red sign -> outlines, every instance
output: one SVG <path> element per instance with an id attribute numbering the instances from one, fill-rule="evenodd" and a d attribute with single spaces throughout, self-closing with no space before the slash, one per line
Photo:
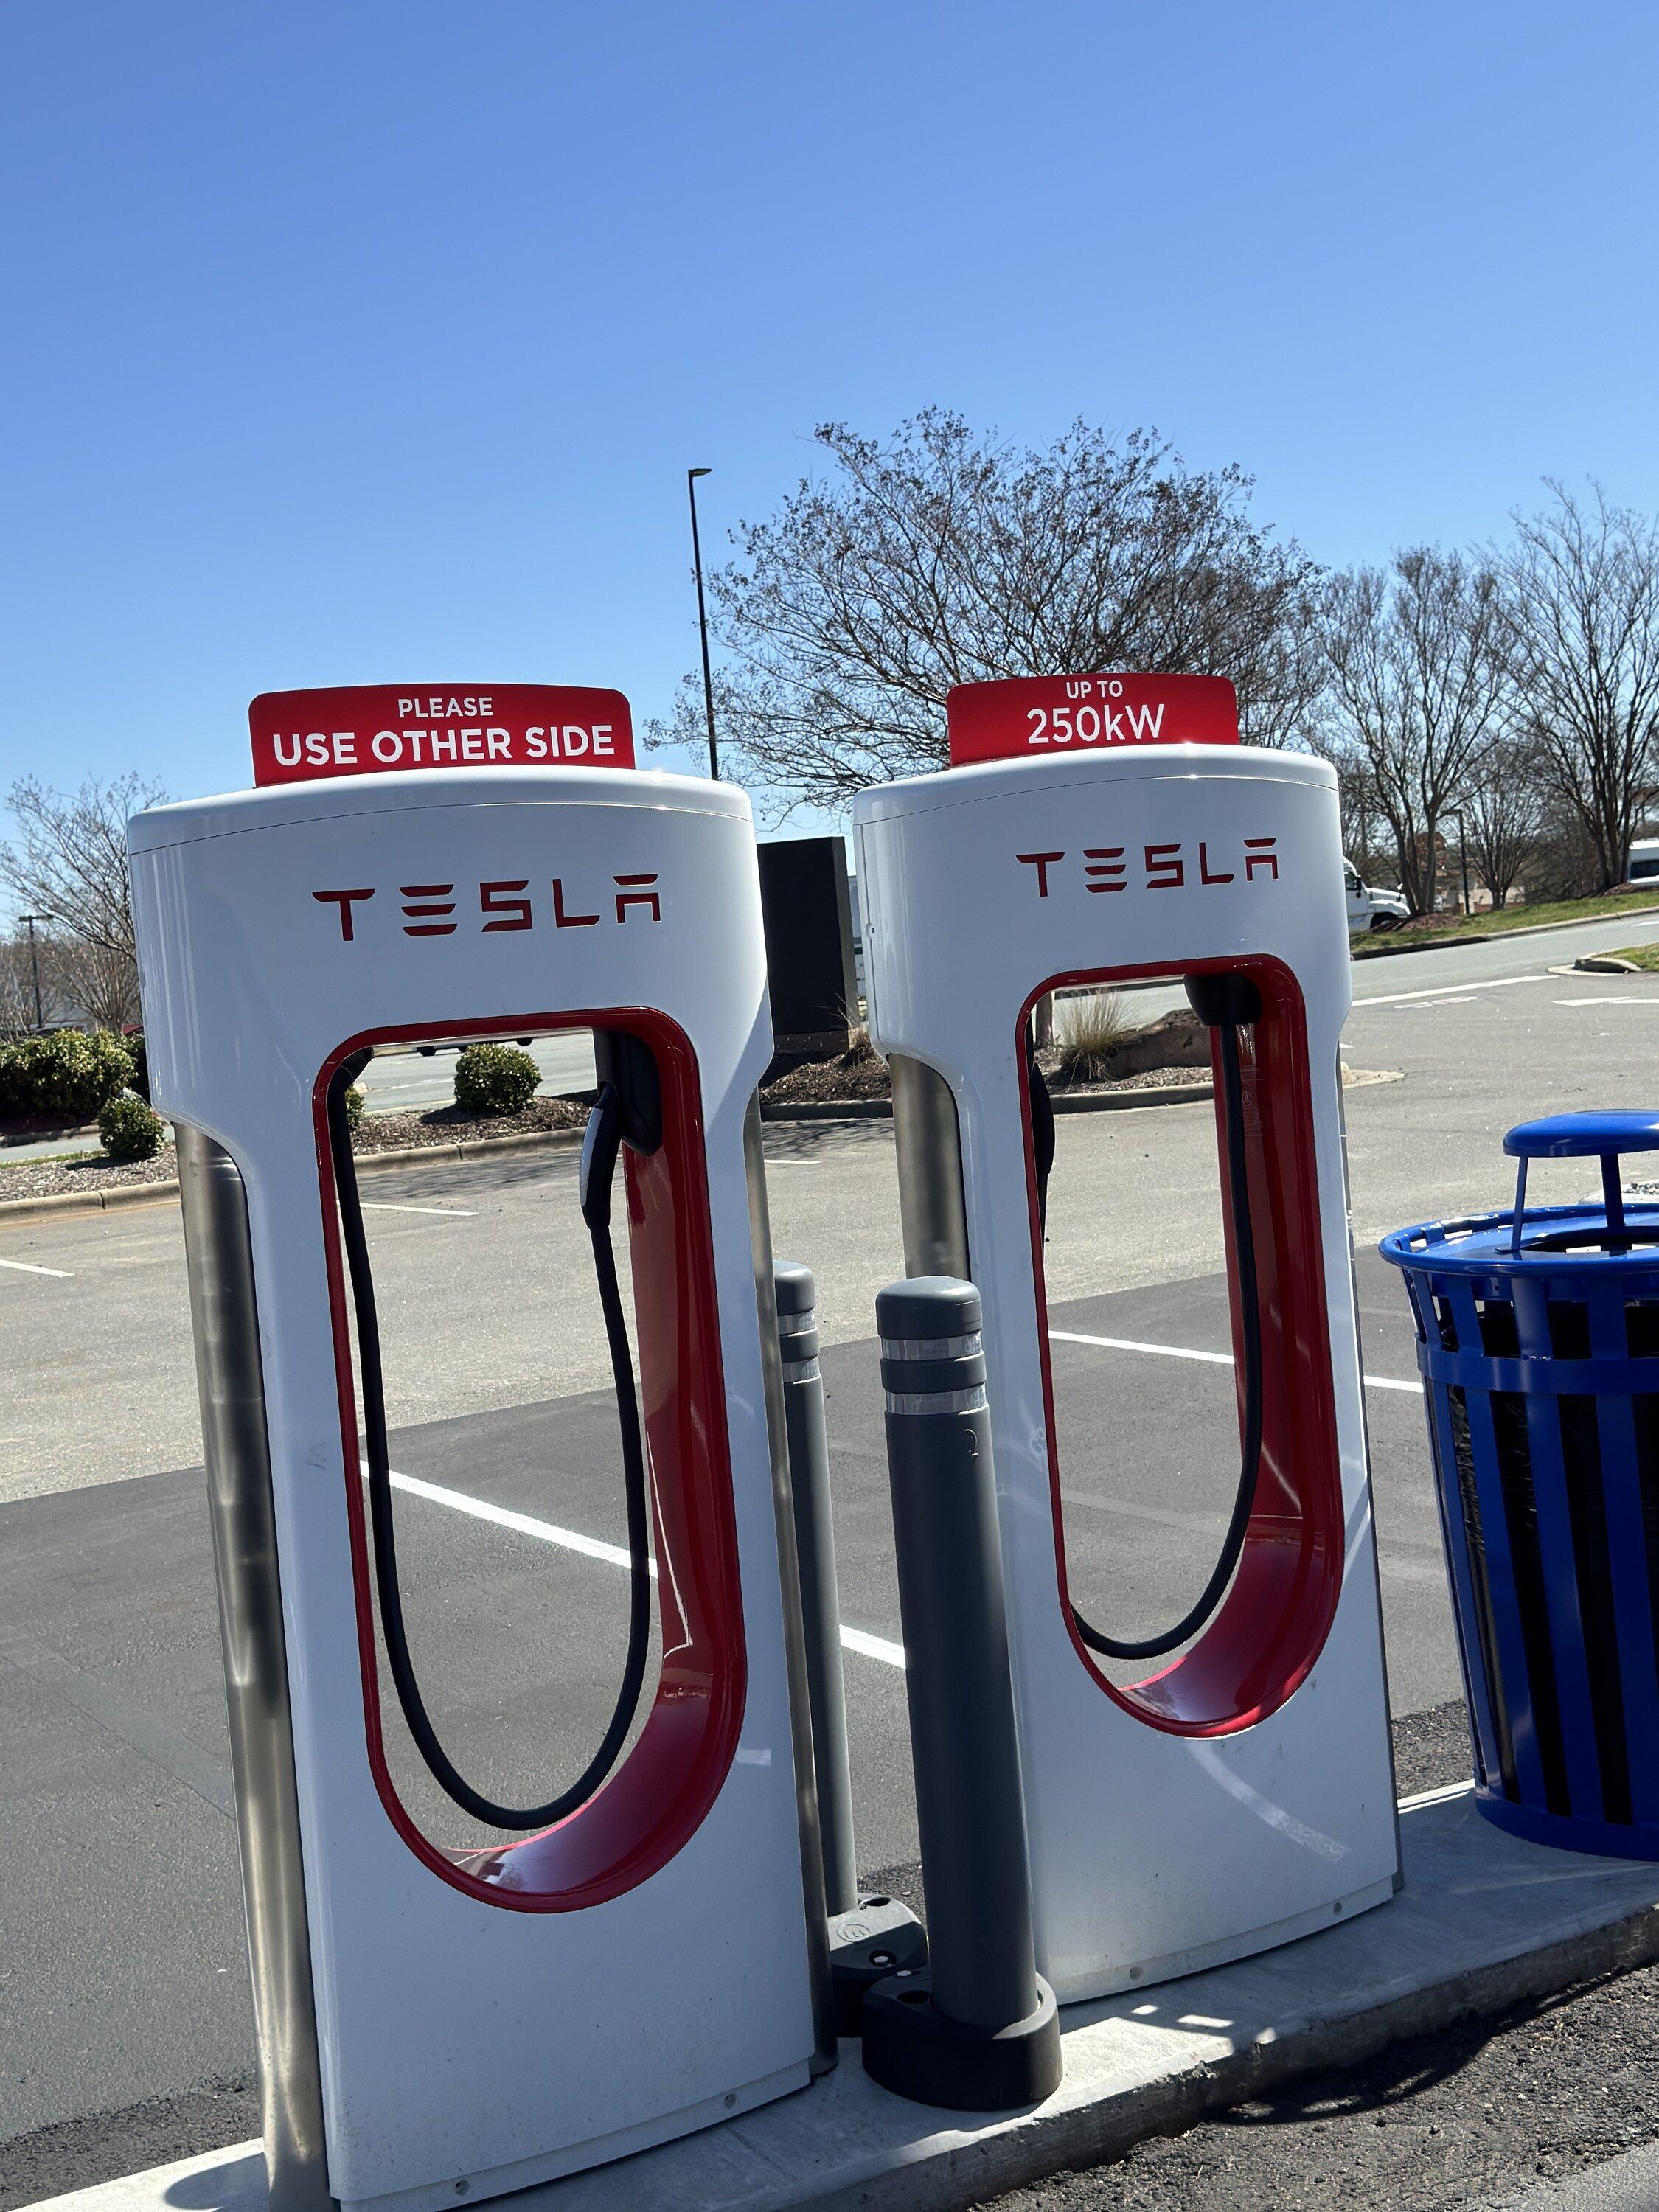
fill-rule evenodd
<path id="1" fill-rule="evenodd" d="M 635 757 L 630 706 L 622 693 L 609 689 L 522 684 L 363 686 L 261 694 L 249 708 L 256 786 L 398 770 L 463 767 L 634 767 Z"/>
<path id="2" fill-rule="evenodd" d="M 950 760 L 952 766 L 1013 758 L 1040 758 L 1155 744 L 1238 744 L 1237 696 L 1230 680 L 1206 675 L 1124 675 L 1013 678 L 958 685 L 950 691 L 946 703 Z"/>

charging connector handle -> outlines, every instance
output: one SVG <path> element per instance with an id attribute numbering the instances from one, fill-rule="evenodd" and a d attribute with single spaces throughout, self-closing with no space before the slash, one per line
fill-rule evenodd
<path id="1" fill-rule="evenodd" d="M 1224 971 L 1188 977 L 1186 988 L 1194 1012 L 1216 1034 L 1220 1066 L 1228 1164 L 1228 1187 L 1237 1266 L 1243 1391 L 1240 1473 L 1228 1529 L 1214 1568 L 1197 1601 L 1171 1628 L 1151 1638 L 1123 1639 L 1106 1636 L 1073 1606 L 1073 1621 L 1085 1644 L 1101 1656 L 1134 1661 L 1158 1658 L 1184 1644 L 1206 1626 L 1227 1592 L 1242 1554 L 1258 1487 L 1263 1422 L 1261 1302 L 1249 1195 L 1238 1027 L 1260 1020 L 1263 1008 L 1259 989 L 1247 975 Z M 1029 1065 L 1037 1081 L 1042 1079 L 1033 1060 Z"/>
<path id="2" fill-rule="evenodd" d="M 568 1816 L 592 1798 L 617 1762 L 638 1709 L 648 1652 L 651 1601 L 646 1460 L 631 1357 L 610 1234 L 611 1193 L 622 1133 L 622 1112 L 615 1085 L 601 1085 L 582 1146 L 580 1207 L 591 1235 L 596 1275 L 615 1381 L 621 1439 L 631 1575 L 629 1630 L 622 1686 L 603 1740 L 581 1774 L 564 1790 L 541 1805 L 517 1808 L 499 1804 L 470 1784 L 449 1758 L 430 1719 L 410 1652 L 398 1574 L 378 1315 L 346 1109 L 346 1093 L 370 1055 L 365 1052 L 343 1062 L 331 1082 L 326 1103 L 331 1154 L 356 1324 L 373 1549 L 382 1632 L 398 1701 L 411 1735 L 434 1778 L 463 1811 L 500 1829 L 519 1832 L 544 1828 Z"/>

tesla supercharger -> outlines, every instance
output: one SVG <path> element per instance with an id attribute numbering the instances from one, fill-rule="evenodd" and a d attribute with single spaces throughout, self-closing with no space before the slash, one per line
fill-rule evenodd
<path id="1" fill-rule="evenodd" d="M 772 1052 L 749 803 L 732 785 L 635 772 L 617 694 L 477 693 L 285 695 L 255 705 L 256 762 L 268 787 L 146 811 L 131 825 L 130 845 L 151 1091 L 179 1137 L 220 1575 L 273 2203 L 431 2208 L 507 2190 L 632 2151 L 791 2091 L 833 2057 L 792 1550 L 755 1091 Z M 375 1497 L 387 1479 L 377 1315 L 342 1093 L 368 1048 L 541 1034 L 591 1029 L 603 1084 L 587 1129 L 580 1187 L 615 1358 L 635 1591 L 654 1609 L 661 1664 L 636 1684 L 581 1786 L 479 1840 L 494 1808 L 425 1711 L 419 1680 L 396 1684 L 417 1745 L 458 1805 L 447 1833 L 429 1832 L 393 1781 L 382 1722 L 382 1679 L 409 1662 Z M 631 1263 L 636 1391 L 605 1227 L 613 1175 Z M 447 1328 L 475 1363 L 483 1352 L 458 1281 Z M 546 1205 L 575 1205 L 568 1172 Z"/>
<path id="2" fill-rule="evenodd" d="M 1040 1969 L 1063 2002 L 1154 1982 L 1294 1939 L 1389 1899 L 1397 1884 L 1398 1850 L 1346 1184 L 1338 1046 L 1351 992 L 1335 777 L 1316 759 L 1239 746 L 1231 686 L 1212 678 L 1075 678 L 967 685 L 951 696 L 951 768 L 861 793 L 854 812 L 872 1037 L 890 1061 L 907 1270 L 970 1277 L 980 1286 Z M 1042 1258 L 1054 1121 L 1031 1042 L 1034 1012 L 1051 992 L 1177 976 L 1210 1029 L 1242 1436 L 1238 1504 L 1209 1587 L 1173 1636 L 1120 1641 L 1075 1601 L 1068 1581 Z M 1103 1206 L 1098 1235 L 1120 1235 Z"/>

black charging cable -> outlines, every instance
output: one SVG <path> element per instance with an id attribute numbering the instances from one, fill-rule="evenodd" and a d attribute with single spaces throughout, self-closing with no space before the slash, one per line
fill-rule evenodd
<path id="1" fill-rule="evenodd" d="M 1262 1431 L 1262 1357 L 1260 1295 L 1249 1197 L 1238 1030 L 1261 1018 L 1261 994 L 1248 976 L 1224 973 L 1191 977 L 1185 987 L 1194 1010 L 1218 1035 L 1228 1159 L 1228 1182 L 1237 1268 L 1243 1395 L 1241 1466 L 1231 1519 L 1215 1566 L 1197 1601 L 1173 1627 L 1150 1638 L 1122 1639 L 1106 1636 L 1073 1606 L 1073 1615 L 1079 1637 L 1091 1650 L 1107 1657 L 1136 1661 L 1161 1657 L 1187 1642 L 1209 1621 L 1232 1580 L 1241 1556 L 1258 1488 Z M 1053 1119 L 1042 1073 L 1028 1046 L 1028 1083 L 1041 1087 L 1051 1130 Z M 1046 1175 L 1039 1174 L 1039 1215 L 1046 1220 Z"/>
<path id="2" fill-rule="evenodd" d="M 589 1117 L 581 1158 L 580 1205 L 590 1236 L 617 1395 L 631 1571 L 629 1630 L 622 1685 L 602 1741 L 580 1777 L 558 1796 L 538 1806 L 516 1808 L 498 1804 L 470 1784 L 447 1754 L 429 1717 L 409 1649 L 398 1573 L 378 1316 L 346 1108 L 346 1093 L 370 1056 L 366 1051 L 342 1063 L 327 1093 L 327 1115 L 332 1165 L 356 1319 L 363 1411 L 371 1529 L 382 1633 L 398 1700 L 411 1735 L 431 1774 L 458 1806 L 479 1820 L 511 1832 L 550 1827 L 591 1800 L 617 1762 L 638 1709 L 648 1653 L 651 1601 L 646 1460 L 632 1362 L 610 1232 L 611 1192 L 623 1128 L 623 1108 L 615 1085 L 602 1083 Z"/>

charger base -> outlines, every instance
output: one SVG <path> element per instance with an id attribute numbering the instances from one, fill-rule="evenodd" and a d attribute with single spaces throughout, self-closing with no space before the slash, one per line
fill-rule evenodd
<path id="1" fill-rule="evenodd" d="M 1027 2017 L 996 2030 L 957 2022 L 939 2013 L 933 2003 L 930 1972 L 895 1974 L 872 1988 L 865 1996 L 862 2018 L 864 2067 L 878 2084 L 911 2100 L 940 2107 L 974 2112 L 1008 2112 L 1040 2103 L 1058 2087 L 1062 2075 L 1062 2055 L 1055 1998 L 1048 1984 L 1037 1977 L 1038 2004 Z"/>

